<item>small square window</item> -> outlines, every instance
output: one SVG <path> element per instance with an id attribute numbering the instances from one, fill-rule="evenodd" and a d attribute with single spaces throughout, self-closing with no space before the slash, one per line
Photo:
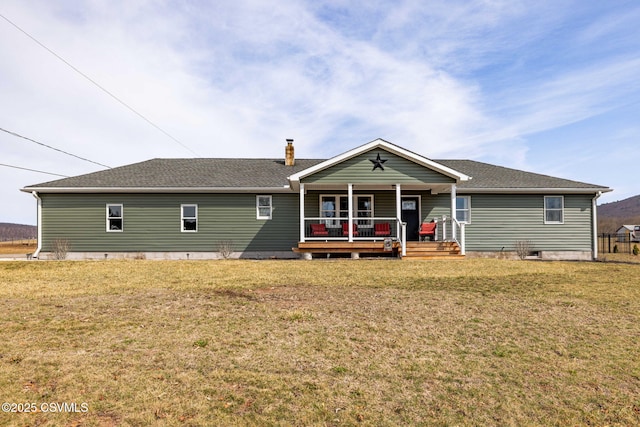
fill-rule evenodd
<path id="1" fill-rule="evenodd" d="M 272 195 L 257 195 L 256 199 L 257 219 L 272 219 Z"/>
<path id="2" fill-rule="evenodd" d="M 197 205 L 181 205 L 181 232 L 197 232 Z"/>
<path id="3" fill-rule="evenodd" d="M 401 204 L 402 204 L 401 210 L 417 210 L 417 204 L 415 200 L 402 200 Z"/>
<path id="4" fill-rule="evenodd" d="M 123 204 L 106 204 L 106 232 L 123 232 Z"/>

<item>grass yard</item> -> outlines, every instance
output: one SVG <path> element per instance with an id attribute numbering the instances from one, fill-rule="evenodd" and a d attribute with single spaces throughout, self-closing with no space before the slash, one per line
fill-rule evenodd
<path id="1" fill-rule="evenodd" d="M 0 242 L 0 255 L 7 254 L 17 254 L 24 255 L 27 253 L 32 253 L 36 250 L 37 244 L 36 240 L 30 239 L 23 239 L 21 240 Z"/>
<path id="2" fill-rule="evenodd" d="M 374 426 L 421 425 L 640 425 L 640 264 L 540 262 L 469 259 L 462 261 L 401 262 L 392 260 L 326 261 L 170 261 L 0 262 L 0 402 L 34 403 L 38 412 L 0 413 L 0 425 L 18 426 L 279 425 L 351 425 Z M 76 412 L 43 412 L 40 407 L 53 402 L 77 403 Z"/>

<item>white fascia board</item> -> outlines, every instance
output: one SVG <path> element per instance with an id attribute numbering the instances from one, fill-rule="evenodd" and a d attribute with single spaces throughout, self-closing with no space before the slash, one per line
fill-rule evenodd
<path id="1" fill-rule="evenodd" d="M 19 191 L 30 192 L 36 191 L 39 193 L 294 193 L 289 186 L 283 186 L 281 187 L 25 187 Z"/>
<path id="2" fill-rule="evenodd" d="M 292 184 L 298 182 L 303 178 L 325 169 L 366 152 L 376 148 L 383 148 L 392 153 L 450 177 L 456 179 L 457 182 L 469 181 L 472 177 L 452 169 L 412 152 L 402 148 L 382 139 L 377 139 L 368 143 L 320 163 L 290 176 L 289 179 Z"/>
<path id="3" fill-rule="evenodd" d="M 544 194 L 591 194 L 599 192 L 610 192 L 614 190 L 610 188 L 592 187 L 594 188 L 542 188 L 544 187 L 536 188 L 463 188 L 457 187 L 457 194 Z"/>

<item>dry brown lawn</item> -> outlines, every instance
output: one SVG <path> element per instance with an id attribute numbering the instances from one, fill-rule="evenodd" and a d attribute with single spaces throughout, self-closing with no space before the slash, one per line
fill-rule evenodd
<path id="1" fill-rule="evenodd" d="M 24 255 L 28 253 L 32 253 L 35 251 L 37 244 L 35 240 L 27 239 L 23 239 L 23 240 L 0 242 L 0 255 L 11 254 L 17 254 Z"/>
<path id="2" fill-rule="evenodd" d="M 0 425 L 18 426 L 279 425 L 352 425 L 375 426 L 418 425 L 640 425 L 640 264 L 576 263 L 469 259 L 462 261 L 402 262 L 390 260 L 328 261 L 176 261 L 0 262 L 0 401 L 35 404 L 38 412 L 0 413 Z M 53 402 L 76 403 L 78 412 L 43 412 L 40 407 Z"/>

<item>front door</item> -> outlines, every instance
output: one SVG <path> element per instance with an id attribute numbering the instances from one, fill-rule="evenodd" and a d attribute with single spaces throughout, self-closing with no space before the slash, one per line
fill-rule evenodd
<path id="1" fill-rule="evenodd" d="M 412 197 L 401 197 L 401 220 L 406 223 L 406 237 L 408 241 L 418 241 L 419 239 L 420 214 L 419 209 L 419 198 L 414 196 Z"/>

